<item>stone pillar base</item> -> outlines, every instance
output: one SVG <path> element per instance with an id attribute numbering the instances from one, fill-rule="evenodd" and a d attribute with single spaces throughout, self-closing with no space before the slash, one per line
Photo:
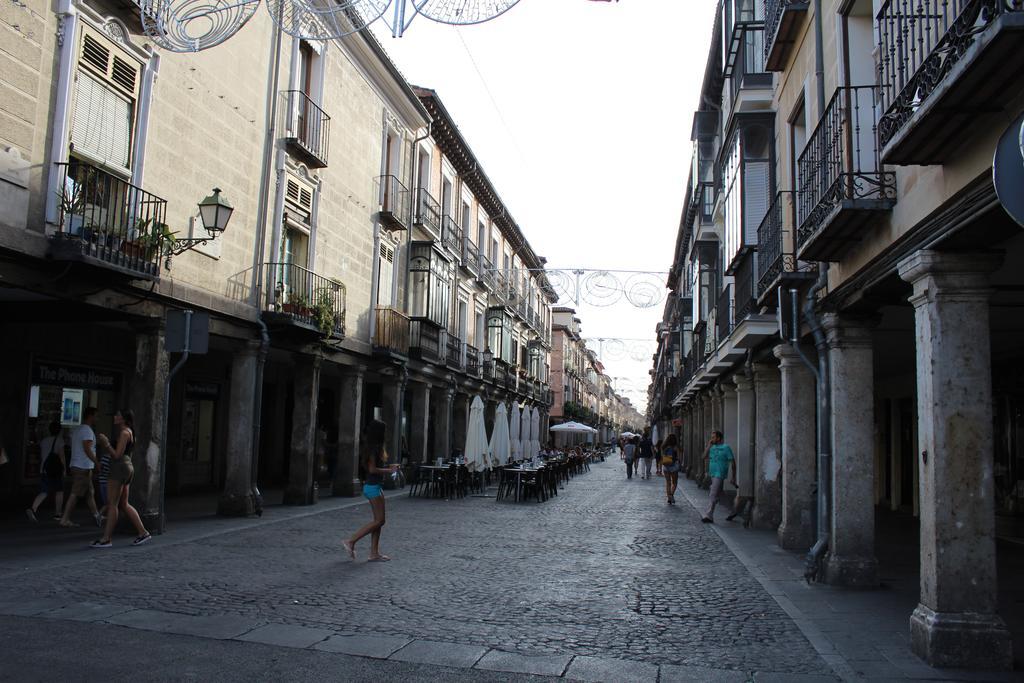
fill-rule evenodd
<path id="1" fill-rule="evenodd" d="M 877 559 L 873 557 L 835 556 L 830 554 L 826 559 L 825 576 L 825 582 L 830 585 L 853 587 L 877 587 L 879 583 Z"/>
<path id="2" fill-rule="evenodd" d="M 943 667 L 996 670 L 1010 670 L 1013 666 L 1011 634 L 999 615 L 970 613 L 938 613 L 920 603 L 910 618 L 911 643 L 913 652 L 933 667 Z"/>
<path id="3" fill-rule="evenodd" d="M 155 535 L 162 535 L 165 531 L 165 526 L 163 517 L 159 512 L 155 511 L 143 512 L 142 510 L 138 510 L 141 519 L 146 529 Z"/>
<path id="4" fill-rule="evenodd" d="M 360 495 L 362 484 L 357 478 L 356 480 L 347 480 L 339 482 L 337 481 L 334 483 L 332 495 L 336 497 L 352 497 Z"/>
<path id="5" fill-rule="evenodd" d="M 785 519 L 778 529 L 778 539 L 780 547 L 787 550 L 807 550 L 813 545 L 815 540 L 812 525 L 808 514 L 808 520 L 802 520 L 798 523 L 788 523 Z"/>
<path id="6" fill-rule="evenodd" d="M 293 488 L 289 488 L 285 490 L 283 498 L 283 504 L 288 505 L 313 505 L 317 503 L 319 499 L 318 485 L 314 482 L 313 486 L 305 491 L 298 491 Z"/>
<path id="7" fill-rule="evenodd" d="M 224 494 L 219 498 L 217 514 L 221 516 L 237 517 L 250 516 L 255 515 L 258 507 L 254 496 L 250 493 L 245 495 Z"/>

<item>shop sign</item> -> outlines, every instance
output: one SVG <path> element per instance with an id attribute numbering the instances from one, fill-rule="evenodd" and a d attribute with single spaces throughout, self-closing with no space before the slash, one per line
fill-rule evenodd
<path id="1" fill-rule="evenodd" d="M 120 385 L 120 374 L 113 371 L 74 366 L 58 363 L 44 363 L 38 362 L 33 365 L 33 383 L 94 390 L 116 391 Z"/>
<path id="2" fill-rule="evenodd" d="M 215 399 L 219 398 L 220 386 L 218 383 L 213 382 L 191 381 L 187 381 L 185 391 L 187 396 L 191 398 L 200 398 Z"/>

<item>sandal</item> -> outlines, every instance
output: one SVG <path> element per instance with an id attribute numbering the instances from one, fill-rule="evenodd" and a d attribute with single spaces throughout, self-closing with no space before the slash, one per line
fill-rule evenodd
<path id="1" fill-rule="evenodd" d="M 93 548 L 108 548 L 112 547 L 112 542 L 109 540 L 104 541 L 103 539 L 97 539 L 88 547 Z"/>
<path id="2" fill-rule="evenodd" d="M 60 521 L 59 526 L 66 528 L 73 528 L 81 526 L 77 523 L 69 521 L 68 522 Z"/>
<path id="3" fill-rule="evenodd" d="M 143 536 L 139 536 L 133 541 L 133 545 L 138 546 L 150 541 L 152 537 L 150 533 L 146 532 Z"/>
<path id="4" fill-rule="evenodd" d="M 389 556 L 384 555 L 377 555 L 379 556 L 368 558 L 368 562 L 384 562 L 392 560 Z"/>
<path id="5" fill-rule="evenodd" d="M 354 544 L 348 540 L 344 540 L 342 544 L 352 560 L 356 560 L 356 556 Z"/>

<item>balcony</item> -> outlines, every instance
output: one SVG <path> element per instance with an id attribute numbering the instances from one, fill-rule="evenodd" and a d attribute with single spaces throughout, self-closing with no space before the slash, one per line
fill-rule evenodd
<path id="1" fill-rule="evenodd" d="M 479 272 L 477 279 L 479 284 L 492 290 L 497 289 L 496 272 L 492 263 L 485 254 L 480 260 Z"/>
<path id="2" fill-rule="evenodd" d="M 733 285 L 726 284 L 720 293 L 715 308 L 715 342 L 712 343 L 709 353 L 713 353 L 717 344 L 727 339 L 732 331 L 734 317 L 733 296 Z"/>
<path id="3" fill-rule="evenodd" d="M 384 175 L 377 178 L 377 183 L 379 192 L 380 208 L 379 216 L 381 224 L 388 230 L 407 230 L 410 222 L 411 204 L 411 193 L 400 181 L 395 175 Z"/>
<path id="4" fill-rule="evenodd" d="M 263 298 L 262 316 L 269 325 L 281 326 L 284 330 L 302 333 L 315 333 L 325 338 L 342 339 L 345 333 L 346 289 L 343 283 L 320 275 L 297 264 L 280 262 L 276 263 L 265 263 L 265 294 Z"/>
<path id="5" fill-rule="evenodd" d="M 1024 4 L 1017 0 L 886 0 L 877 16 L 879 95 L 882 114 L 878 125 L 882 160 L 889 164 L 938 164 L 954 158 L 966 133 L 984 128 L 982 116 L 986 112 L 998 111 L 1020 93 L 1020 73 L 1024 65 Z"/>
<path id="6" fill-rule="evenodd" d="M 422 187 L 417 190 L 416 197 L 416 209 L 413 222 L 415 226 L 420 227 L 430 232 L 432 236 L 436 237 L 440 236 L 442 219 L 440 205 L 427 189 Z"/>
<path id="7" fill-rule="evenodd" d="M 479 269 L 479 252 L 477 247 L 467 235 L 463 234 L 462 241 L 462 256 L 461 263 L 464 268 L 473 273 L 477 273 Z"/>
<path id="8" fill-rule="evenodd" d="M 55 260 L 84 262 L 133 279 L 154 280 L 159 278 L 161 254 L 166 236 L 166 201 L 120 178 L 78 159 L 56 165 L 63 170 L 59 203 L 58 229 L 51 237 L 49 256 Z"/>
<path id="9" fill-rule="evenodd" d="M 476 347 L 466 343 L 465 349 L 466 355 L 466 374 L 476 377 L 480 377 L 481 373 L 480 352 Z"/>
<path id="10" fill-rule="evenodd" d="M 770 99 L 774 76 L 765 68 L 764 29 L 758 26 L 746 26 L 738 34 L 738 51 L 732 64 L 727 66 L 726 76 L 730 77 L 730 86 L 734 110 L 741 111 L 749 109 L 740 99 L 741 92 L 752 90 L 764 91 L 759 99 L 763 101 Z M 763 106 L 750 106 L 751 110 L 762 110 Z"/>
<path id="11" fill-rule="evenodd" d="M 447 350 L 446 359 L 446 363 L 449 368 L 457 370 L 461 370 L 463 366 L 462 354 L 463 352 L 463 343 L 459 338 L 451 334 L 447 334 L 447 342 L 446 346 Z"/>
<path id="12" fill-rule="evenodd" d="M 790 52 L 794 46 L 801 22 L 808 9 L 808 2 L 800 0 L 765 0 L 765 71 L 784 71 Z"/>
<path id="13" fill-rule="evenodd" d="M 375 328 L 373 344 L 373 350 L 374 354 L 404 359 L 408 358 L 410 349 L 410 319 L 398 310 L 390 307 L 377 307 L 375 311 Z"/>
<path id="14" fill-rule="evenodd" d="M 446 340 L 445 342 L 446 332 L 442 326 L 426 318 L 416 317 L 410 319 L 410 333 L 409 354 L 411 358 L 417 358 L 424 361 L 440 364 L 446 363 L 447 353 Z"/>
<path id="15" fill-rule="evenodd" d="M 446 215 L 442 218 L 441 225 L 441 240 L 444 246 L 457 258 L 461 258 L 462 253 L 463 233 L 461 228 L 458 224 L 451 216 Z"/>
<path id="16" fill-rule="evenodd" d="M 896 199 L 895 173 L 883 171 L 877 148 L 875 112 L 876 88 L 872 86 L 838 88 L 798 160 L 797 233 L 797 256 L 803 260 L 825 261 L 838 260 L 849 246 L 859 241 L 866 226 L 877 220 L 879 214 L 891 209 Z"/>
<path id="17" fill-rule="evenodd" d="M 322 168 L 328 166 L 329 134 L 330 117 L 311 99 L 303 91 L 289 90 L 282 93 L 286 100 L 286 120 L 284 140 L 287 150 L 313 168 Z"/>
<path id="18" fill-rule="evenodd" d="M 497 359 L 494 359 L 492 373 L 491 377 L 495 385 L 502 387 L 508 386 L 509 381 L 509 368 L 507 364 Z"/>

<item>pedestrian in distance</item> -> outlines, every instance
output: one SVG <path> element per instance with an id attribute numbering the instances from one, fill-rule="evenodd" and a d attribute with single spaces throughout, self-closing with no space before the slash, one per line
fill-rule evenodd
<path id="1" fill-rule="evenodd" d="M 731 482 L 735 487 L 736 481 L 735 458 L 730 446 L 724 443 L 723 432 L 715 430 L 712 434 L 704 453 L 704 461 L 705 469 L 711 478 L 708 507 L 701 520 L 706 523 L 713 523 L 714 511 L 726 477 L 730 477 Z"/>
<path id="2" fill-rule="evenodd" d="M 634 472 L 634 463 L 636 462 L 638 437 L 634 436 L 627 440 L 623 448 L 623 457 L 626 467 L 627 479 L 632 479 Z"/>
<path id="3" fill-rule="evenodd" d="M 662 444 L 659 462 L 665 479 L 667 502 L 670 505 L 674 505 L 674 494 L 677 488 L 679 472 L 681 468 L 681 460 L 677 443 L 676 435 L 673 433 L 668 436 Z"/>
<path id="4" fill-rule="evenodd" d="M 662 452 L 664 441 L 660 438 L 654 445 L 655 462 L 656 472 L 655 471 L 656 476 L 663 476 L 662 465 Z"/>
<path id="5" fill-rule="evenodd" d="M 371 535 L 371 545 L 368 561 L 387 561 L 391 558 L 381 553 L 379 547 L 381 531 L 386 521 L 385 499 L 382 488 L 384 477 L 397 473 L 399 464 L 387 465 L 388 456 L 385 447 L 386 424 L 378 420 L 373 420 L 366 428 L 360 454 L 360 468 L 363 480 L 363 495 L 368 499 L 373 515 L 373 520 L 364 526 L 342 544 L 352 560 L 356 559 L 355 547 L 357 542 L 367 535 Z"/>
<path id="6" fill-rule="evenodd" d="M 639 455 L 642 459 L 643 465 L 643 478 L 649 480 L 652 475 L 652 467 L 654 459 L 654 446 L 649 436 L 649 432 L 645 431 L 642 439 L 639 440 Z"/>
<path id="7" fill-rule="evenodd" d="M 83 410 L 81 424 L 72 432 L 70 469 L 73 481 L 70 495 L 59 523 L 63 527 L 74 527 L 78 525 L 70 520 L 70 515 L 75 508 L 79 498 L 84 498 L 97 526 L 101 526 L 101 517 L 95 501 L 92 480 L 93 471 L 98 461 L 95 451 L 96 437 L 93 429 L 97 408 L 90 405 Z"/>
<path id="8" fill-rule="evenodd" d="M 115 427 L 119 429 L 116 446 L 112 447 L 108 438 L 102 434 L 98 437 L 99 447 L 110 455 L 110 467 L 107 479 L 107 495 L 106 520 L 104 534 L 91 544 L 91 548 L 107 548 L 112 546 L 112 535 L 118 521 L 119 511 L 125 515 L 135 528 L 137 535 L 132 545 L 141 545 L 151 540 L 151 535 L 145 527 L 138 512 L 129 502 L 129 488 L 134 476 L 134 470 L 131 458 L 135 441 L 134 432 L 134 413 L 130 410 L 126 409 L 115 412 L 113 419 Z"/>
<path id="9" fill-rule="evenodd" d="M 38 522 L 37 515 L 39 507 L 50 494 L 54 496 L 55 509 L 53 519 L 60 520 L 64 500 L 63 489 L 63 479 L 66 467 L 61 426 L 58 422 L 54 421 L 49 424 L 49 436 L 40 441 L 40 450 L 42 457 L 40 472 L 40 491 L 31 505 L 26 511 L 26 516 L 33 522 Z"/>

